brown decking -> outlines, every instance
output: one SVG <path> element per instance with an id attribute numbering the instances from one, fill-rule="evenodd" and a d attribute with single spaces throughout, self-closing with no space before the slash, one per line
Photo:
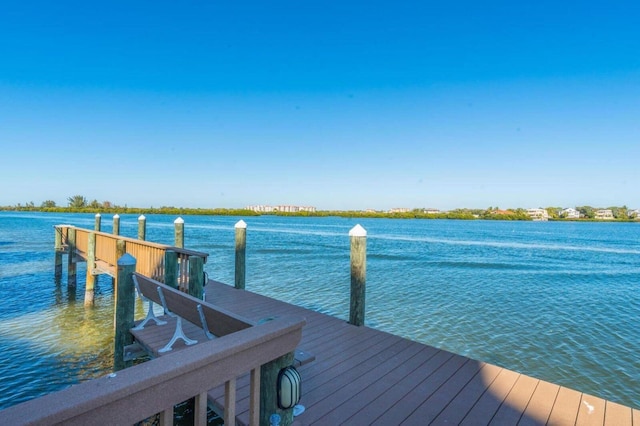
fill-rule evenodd
<path id="1" fill-rule="evenodd" d="M 307 321 L 299 348 L 316 358 L 298 367 L 302 378 L 302 398 L 300 402 L 306 411 L 295 419 L 295 424 L 302 425 L 438 424 L 499 425 L 505 424 L 600 425 L 640 425 L 640 411 L 508 370 L 461 356 L 366 327 L 351 326 L 342 320 L 209 280 L 205 289 L 207 301 L 253 321 L 288 314 L 303 316 Z M 237 417 L 240 424 L 247 424 L 249 377 L 240 377 L 237 382 Z M 209 398 L 218 408 L 224 404 L 222 387 L 209 391 Z M 192 334 L 184 326 L 188 336 L 201 340 L 205 336 L 194 329 Z"/>

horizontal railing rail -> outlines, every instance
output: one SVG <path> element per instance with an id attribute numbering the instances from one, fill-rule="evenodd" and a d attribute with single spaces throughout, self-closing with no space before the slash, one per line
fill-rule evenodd
<path id="1" fill-rule="evenodd" d="M 118 239 L 125 242 L 125 252 L 136 258 L 136 272 L 164 283 L 165 275 L 165 252 L 171 251 L 176 253 L 178 270 L 177 283 L 181 291 L 188 291 L 189 269 L 189 258 L 194 256 L 202 258 L 205 264 L 208 257 L 207 253 L 145 241 L 113 234 L 80 228 L 68 225 L 57 225 L 56 230 L 61 233 L 62 244 L 67 247 L 69 246 L 68 238 L 71 227 L 75 230 L 75 249 L 82 256 L 87 255 L 89 234 L 95 234 L 96 238 L 95 248 L 96 252 L 95 261 L 99 264 L 106 264 L 111 270 L 103 272 L 113 273 L 118 260 L 116 246 Z"/>
<path id="2" fill-rule="evenodd" d="M 305 319 L 285 316 L 255 326 L 169 354 L 97 379 L 88 381 L 54 393 L 0 411 L 0 424 L 13 425 L 49 425 L 62 423 L 66 425 L 86 425 L 90 424 L 111 425 L 133 424 L 160 412 L 165 422 L 172 411 L 174 405 L 191 398 L 196 397 L 196 424 L 206 424 L 206 411 L 207 391 L 225 383 L 225 424 L 235 424 L 235 400 L 236 378 L 249 372 L 251 377 L 250 424 L 255 425 L 259 424 L 260 378 L 260 366 L 293 351 L 300 342 Z"/>

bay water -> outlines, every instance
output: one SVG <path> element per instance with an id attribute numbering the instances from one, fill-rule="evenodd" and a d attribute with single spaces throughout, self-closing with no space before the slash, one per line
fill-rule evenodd
<path id="1" fill-rule="evenodd" d="M 316 218 L 264 216 L 257 217 L 187 216 L 185 220 L 185 247 L 210 253 L 205 269 L 209 277 L 232 285 L 234 278 L 234 224 L 241 219 L 248 223 L 246 289 L 341 318 L 348 319 L 350 276 L 348 231 L 358 223 L 367 230 L 367 274 L 366 325 L 640 409 L 640 223 L 533 222 Z M 62 283 L 54 280 L 54 224 L 66 224 L 93 229 L 94 214 L 65 214 L 0 212 L 0 409 L 108 373 L 112 366 L 113 291 L 110 277 L 101 276 L 96 285 L 96 307 L 87 309 L 83 306 L 85 265 L 79 264 L 77 289 L 66 286 L 66 256 Z M 147 240 L 173 245 L 175 216 L 147 215 Z M 137 215 L 121 215 L 121 235 L 137 237 Z M 111 216 L 102 215 L 102 231 L 111 232 Z"/>

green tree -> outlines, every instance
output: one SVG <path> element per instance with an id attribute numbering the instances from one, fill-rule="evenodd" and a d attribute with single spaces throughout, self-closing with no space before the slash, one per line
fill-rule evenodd
<path id="1" fill-rule="evenodd" d="M 51 200 L 47 200 L 43 202 L 42 201 L 41 207 L 44 208 L 55 208 L 56 206 L 56 202 Z"/>
<path id="2" fill-rule="evenodd" d="M 76 209 L 85 208 L 87 205 L 87 200 L 84 196 L 80 195 L 75 195 L 73 196 L 68 198 L 68 206 L 72 208 L 78 208 Z"/>

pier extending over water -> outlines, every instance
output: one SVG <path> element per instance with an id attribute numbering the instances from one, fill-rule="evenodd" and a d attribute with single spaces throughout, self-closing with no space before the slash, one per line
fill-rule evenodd
<path id="1" fill-rule="evenodd" d="M 129 409 L 134 417 L 160 411 L 166 412 L 172 398 L 183 395 L 197 397 L 201 413 L 203 401 L 209 400 L 217 409 L 228 406 L 230 398 L 234 403 L 234 416 L 240 424 L 256 424 L 255 403 L 258 372 L 255 362 L 262 364 L 267 360 L 254 358 L 243 367 L 230 370 L 221 358 L 202 359 L 210 352 L 235 351 L 248 344 L 247 338 L 266 344 L 280 332 L 290 335 L 280 349 L 284 352 L 302 356 L 298 366 L 302 379 L 302 404 L 306 410 L 294 419 L 295 424 L 551 424 L 582 424 L 640 425 L 640 414 L 637 410 L 495 366 L 405 339 L 360 325 L 350 324 L 341 320 L 210 280 L 205 288 L 206 304 L 227 316 L 240 318 L 251 327 L 233 332 L 218 338 L 202 339 L 208 327 L 212 332 L 217 325 L 204 325 L 193 319 L 183 318 L 186 336 L 200 342 L 190 346 L 178 340 L 173 352 L 143 364 L 117 373 L 125 382 L 119 382 L 118 402 L 108 401 L 104 393 L 111 377 L 88 382 L 38 400 L 32 401 L 0 412 L 0 422 L 23 423 L 42 413 L 81 412 L 85 419 L 117 408 L 121 414 Z M 150 324 L 147 330 L 155 330 L 160 342 L 170 341 L 176 326 Z M 199 379 L 202 372 L 195 364 L 212 363 L 205 382 Z M 176 388 L 190 388 L 170 398 L 166 394 Z M 173 381 L 162 382 L 159 377 L 170 372 Z M 161 399 L 162 403 L 154 402 L 140 410 L 140 403 Z M 94 395 L 93 399 L 82 404 L 81 395 Z M 270 356 L 283 356 L 274 352 Z"/>

